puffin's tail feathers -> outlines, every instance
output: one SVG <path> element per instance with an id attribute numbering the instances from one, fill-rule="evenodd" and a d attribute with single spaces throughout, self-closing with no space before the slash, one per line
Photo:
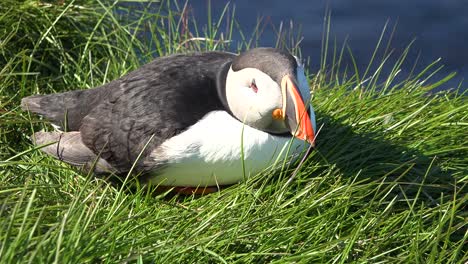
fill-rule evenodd
<path id="1" fill-rule="evenodd" d="M 41 150 L 50 155 L 60 160 L 75 166 L 82 167 L 88 170 L 92 168 L 95 173 L 115 173 L 116 171 L 108 162 L 94 154 L 91 150 L 82 143 L 80 132 L 35 132 L 33 138 L 35 145 L 45 145 Z"/>
<path id="2" fill-rule="evenodd" d="M 26 97 L 21 100 L 21 108 L 25 111 L 30 111 L 40 115 L 51 121 L 55 125 L 63 129 L 65 127 L 67 118 L 67 110 L 65 106 L 64 101 L 66 94 L 52 94 L 50 95 L 37 95 Z"/>
<path id="3" fill-rule="evenodd" d="M 82 119 L 97 105 L 98 105 L 101 99 L 106 96 L 106 89 L 90 89 L 86 90 L 78 90 L 46 95 L 37 95 L 26 97 L 21 100 L 21 108 L 26 111 L 30 111 L 37 114 L 41 115 L 52 122 L 55 125 L 67 131 L 78 131 L 81 125 Z"/>

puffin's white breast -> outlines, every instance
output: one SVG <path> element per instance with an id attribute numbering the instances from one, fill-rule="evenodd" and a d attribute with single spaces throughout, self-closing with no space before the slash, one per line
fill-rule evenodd
<path id="1" fill-rule="evenodd" d="M 149 155 L 157 163 L 165 163 L 164 169 L 155 172 L 150 181 L 155 184 L 171 186 L 211 186 L 233 184 L 273 166 L 280 163 L 285 159 L 297 158 L 309 145 L 304 141 L 295 138 L 275 136 L 247 126 L 240 122 L 224 111 L 214 111 L 209 113 L 201 120 L 182 133 L 166 141 Z M 245 176 L 243 169 L 243 162 L 245 167 Z"/>

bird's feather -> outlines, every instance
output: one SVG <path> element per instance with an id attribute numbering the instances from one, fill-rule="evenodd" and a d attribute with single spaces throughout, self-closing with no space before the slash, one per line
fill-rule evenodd
<path id="1" fill-rule="evenodd" d="M 93 168 L 96 173 L 104 173 L 115 172 L 115 169 L 107 162 L 94 153 L 82 143 L 80 132 L 36 132 L 33 136 L 36 145 L 43 146 L 41 150 L 54 157 L 60 160 L 75 166 L 82 166 L 88 169 Z"/>
<path id="2" fill-rule="evenodd" d="M 66 120 L 69 130 L 80 131 L 81 142 L 95 154 L 99 153 L 109 164 L 119 172 L 127 172 L 136 161 L 138 171 L 144 170 L 143 161 L 137 161 L 138 156 L 146 157 L 148 153 L 168 139 L 180 133 L 198 121 L 211 111 L 224 108 L 217 92 L 216 79 L 220 66 L 233 59 L 234 54 L 221 52 L 209 52 L 187 55 L 173 55 L 159 58 L 120 78 L 102 86 L 93 89 L 41 96 L 30 97 L 23 99 L 22 104 L 23 108 L 42 115 L 58 125 Z"/>

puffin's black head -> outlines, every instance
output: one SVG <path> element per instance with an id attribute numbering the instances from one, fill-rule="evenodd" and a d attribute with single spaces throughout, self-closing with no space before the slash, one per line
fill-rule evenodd
<path id="1" fill-rule="evenodd" d="M 283 133 L 288 131 L 296 137 L 314 144 L 315 136 L 315 115 L 311 106 L 308 110 L 310 98 L 310 89 L 302 66 L 295 57 L 284 51 L 271 48 L 257 48 L 242 53 L 234 59 L 228 72 L 227 72 L 225 89 L 226 95 L 226 100 L 231 111 L 239 120 L 252 127 L 265 131 L 275 133 Z"/>
<path id="2" fill-rule="evenodd" d="M 231 67 L 233 71 L 238 71 L 247 68 L 255 68 L 268 75 L 275 81 L 280 84 L 283 76 L 288 75 L 296 76 L 297 72 L 298 63 L 295 57 L 287 52 L 278 49 L 270 48 L 257 48 L 245 52 L 240 55 L 233 60 Z"/>

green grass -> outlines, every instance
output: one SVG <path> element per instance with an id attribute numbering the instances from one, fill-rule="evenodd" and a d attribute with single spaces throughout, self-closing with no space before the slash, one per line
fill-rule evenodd
<path id="1" fill-rule="evenodd" d="M 170 2 L 164 3 L 158 12 L 143 11 L 137 20 L 126 21 L 124 11 L 120 17 L 113 10 L 120 7 L 109 2 L 77 1 L 62 5 L 55 2 L 5 0 L 0 3 L 0 172 L 0 263 L 179 263 L 436 263 L 462 263 L 467 261 L 467 209 L 468 152 L 466 95 L 460 89 L 432 94 L 428 91 L 444 82 L 425 78 L 440 67 L 435 64 L 401 82 L 394 79 L 405 60 L 404 56 L 395 64 L 390 76 L 382 76 L 379 70 L 357 73 L 354 68 L 343 73 L 339 64 L 347 49 L 339 49 L 324 36 L 323 53 L 332 55 L 309 63 L 322 65 L 319 73 L 311 73 L 312 101 L 317 113 L 317 123 L 322 126 L 317 140 L 319 145 L 293 176 L 293 167 L 274 173 L 264 173 L 217 193 L 200 197 L 186 197 L 155 194 L 153 189 L 137 186 L 131 177 L 127 185 L 113 185 L 52 159 L 33 147 L 28 137 L 34 131 L 50 128 L 48 123 L 19 109 L 20 98 L 28 95 L 94 87 L 118 77 L 157 56 L 186 51 L 253 47 L 260 36 L 257 30 L 234 47 L 229 41 L 233 31 L 242 29 L 234 17 L 235 9 L 226 8 L 223 14 L 210 14 L 209 25 L 201 29 L 190 27 L 194 19 L 186 13 L 186 6 Z M 278 45 L 298 53 L 297 36 L 280 27 Z M 374 58 L 369 64 L 386 64 L 386 58 Z M 142 37 L 142 30 L 149 30 L 153 36 L 152 40 Z M 324 25 L 327 33 L 329 21 Z"/>

